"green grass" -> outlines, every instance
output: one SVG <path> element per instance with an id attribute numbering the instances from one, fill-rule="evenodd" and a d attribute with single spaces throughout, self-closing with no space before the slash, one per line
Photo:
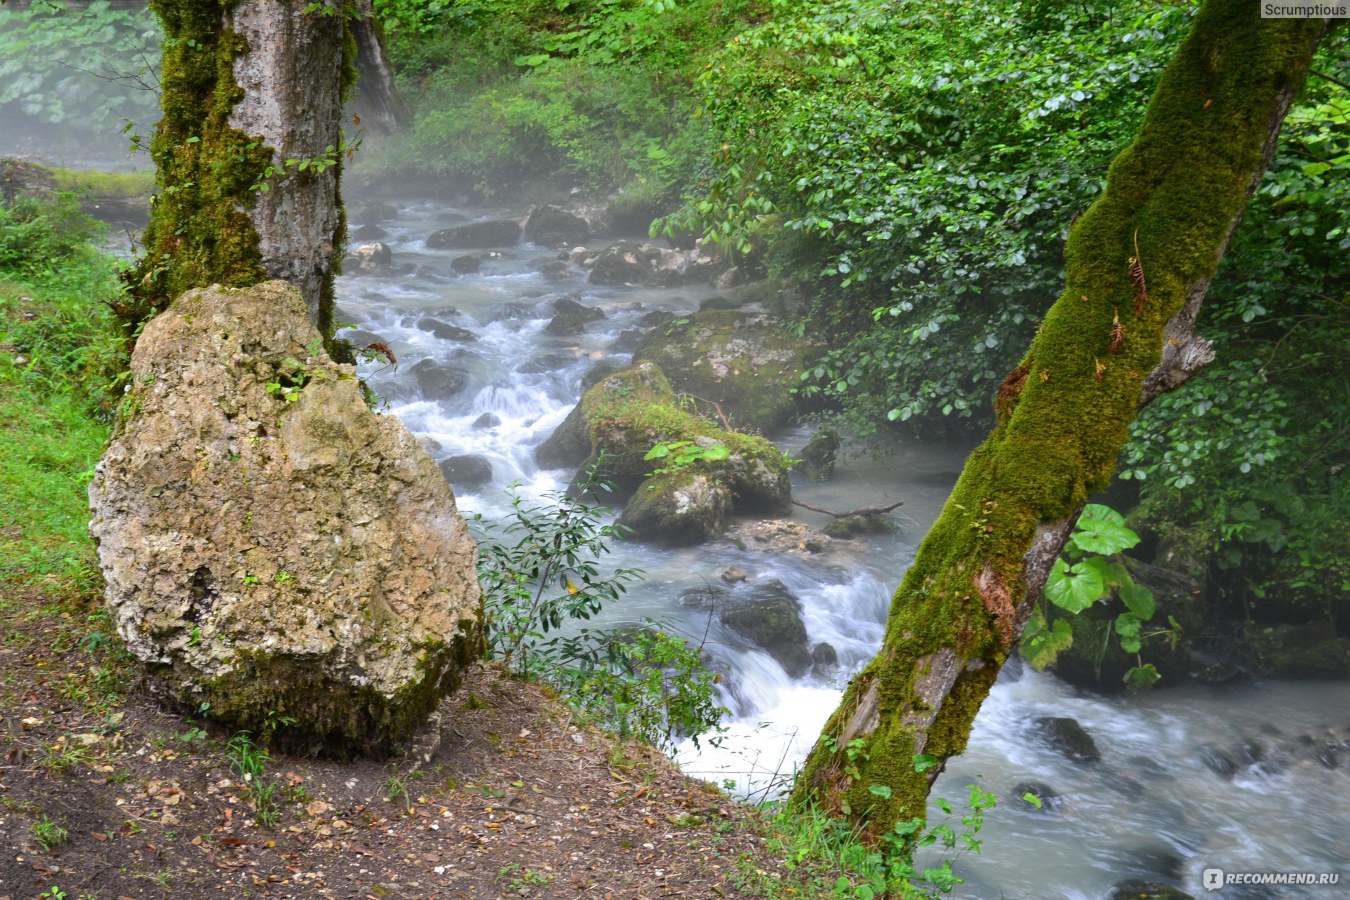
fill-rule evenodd
<path id="1" fill-rule="evenodd" d="M 94 236 L 93 227 L 58 204 L 0 207 L 0 245 L 14 251 L 0 260 L 0 589 L 30 588 L 49 598 L 92 595 L 100 585 L 87 528 L 87 485 L 109 431 L 112 376 L 124 366 L 112 312 L 100 301 L 117 294 L 116 261 L 93 250 L 86 241 Z"/>
<path id="2" fill-rule="evenodd" d="M 54 168 L 51 171 L 58 189 L 72 191 L 87 191 L 95 195 L 133 198 L 147 196 L 154 191 L 154 171 L 147 169 L 128 173 L 91 170 L 77 170 Z"/>

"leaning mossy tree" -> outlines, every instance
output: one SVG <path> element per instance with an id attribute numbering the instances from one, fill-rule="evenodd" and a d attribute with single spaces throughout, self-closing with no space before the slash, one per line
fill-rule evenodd
<path id="1" fill-rule="evenodd" d="M 342 0 L 150 0 L 164 29 L 161 117 L 150 147 L 156 168 L 156 189 L 141 259 L 127 275 L 129 298 L 121 313 L 132 327 L 159 311 L 188 289 L 216 284 L 241 288 L 270 279 L 284 279 L 301 290 L 312 322 L 327 336 L 333 323 L 333 278 L 346 227 L 338 185 L 344 151 L 341 124 L 343 98 L 354 82 L 356 49 Z"/>
<path id="2" fill-rule="evenodd" d="M 1049 572 L 1090 493 L 1108 485 L 1131 422 L 1144 404 L 1185 382 L 1213 358 L 1213 350 L 1192 331 L 1203 297 L 1240 218 L 1272 155 L 1278 132 L 1328 23 L 1324 20 L 1264 20 L 1252 0 L 1207 0 L 1157 88 L 1138 136 L 1111 165 L 1104 195 L 1071 227 L 1066 247 L 1066 289 L 1053 306 L 1022 363 L 1009 374 L 997 395 L 995 430 L 971 456 L 947 504 L 894 596 L 881 652 L 850 684 L 798 778 L 793 799 L 853 818 L 875 839 L 925 812 L 928 790 L 949 757 L 963 752 L 976 714 L 1024 628 Z"/>

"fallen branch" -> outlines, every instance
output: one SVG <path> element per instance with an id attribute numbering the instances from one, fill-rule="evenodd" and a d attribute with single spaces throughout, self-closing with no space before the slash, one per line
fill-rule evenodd
<path id="1" fill-rule="evenodd" d="M 903 505 L 903 499 L 885 507 L 864 507 L 844 512 L 837 512 L 794 499 L 789 502 L 795 505 L 813 511 L 825 514 L 837 519 L 855 516 L 873 516 L 885 514 Z"/>

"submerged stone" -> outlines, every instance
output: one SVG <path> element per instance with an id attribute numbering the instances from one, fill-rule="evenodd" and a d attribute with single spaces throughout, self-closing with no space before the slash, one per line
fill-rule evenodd
<path id="1" fill-rule="evenodd" d="M 463 489 L 477 488 L 491 481 L 493 472 L 490 462 L 481 456 L 470 454 L 463 454 L 449 457 L 439 463 L 439 467 L 447 482 L 456 487 Z"/>
<path id="2" fill-rule="evenodd" d="M 772 579 L 731 594 L 729 604 L 723 607 L 720 617 L 723 624 L 740 634 L 765 651 L 779 663 L 790 677 L 799 678 L 806 674 L 813 662 L 806 631 L 801 615 L 801 603 L 781 581 Z"/>
<path id="3" fill-rule="evenodd" d="M 464 389 L 469 380 L 468 372 L 460 368 L 445 365 L 431 359 L 422 359 L 408 370 L 421 390 L 424 400 L 445 400 L 454 397 Z"/>
<path id="4" fill-rule="evenodd" d="M 282 282 L 252 288 L 191 290 L 146 325 L 132 359 L 132 386 L 90 489 L 92 523 L 110 614 L 129 651 L 146 665 L 154 691 L 167 700 L 195 710 L 208 703 L 210 717 L 298 752 L 385 754 L 402 741 L 458 682 L 461 670 L 482 650 L 482 603 L 475 572 L 476 549 L 443 476 L 412 435 L 393 417 L 376 415 L 364 404 L 353 368 L 331 361 L 297 291 Z"/>
<path id="5" fill-rule="evenodd" d="M 474 342 L 479 339 L 477 334 L 468 329 L 450 324 L 431 317 L 425 317 L 417 320 L 416 327 L 420 330 L 430 333 L 439 339 L 456 342 Z"/>
<path id="6" fill-rule="evenodd" d="M 1098 762 L 1102 758 L 1094 740 L 1076 720 L 1068 717 L 1037 717 L 1033 722 L 1033 727 L 1038 736 L 1053 748 L 1072 761 L 1084 764 Z"/>

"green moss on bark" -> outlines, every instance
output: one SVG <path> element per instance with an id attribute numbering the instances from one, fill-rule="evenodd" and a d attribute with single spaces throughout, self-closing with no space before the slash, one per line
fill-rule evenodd
<path id="1" fill-rule="evenodd" d="M 1093 491 L 1106 487 L 1138 405 L 1144 379 L 1160 362 L 1167 323 L 1204 292 L 1263 167 L 1290 95 L 1301 83 L 1325 22 L 1259 19 L 1259 8 L 1243 0 L 1209 0 L 1197 16 L 1191 33 L 1164 74 L 1137 138 L 1112 164 L 1104 196 L 1072 228 L 1066 248 L 1066 289 L 1048 314 L 1027 356 L 1000 393 L 998 425 L 973 456 L 893 600 L 882 652 L 851 684 L 825 731 L 797 783 L 794 797 L 868 820 L 872 834 L 888 830 L 896 821 L 924 815 L 928 786 L 939 768 L 916 774 L 912 758 L 918 752 L 942 760 L 963 750 L 976 713 L 1015 642 L 1019 610 L 1026 601 L 1023 575 L 1038 526 L 1070 518 Z M 868 756 L 854 772 L 847 771 L 842 737 L 857 733 L 867 741 Z M 955 680 L 934 688 L 931 667 L 945 653 Z M 877 783 L 893 789 L 886 802 L 866 790 Z"/>
<path id="2" fill-rule="evenodd" d="M 247 49 L 242 38 L 223 25 L 223 13 L 232 3 L 219 0 L 152 0 L 151 6 L 164 28 L 162 75 L 162 118 L 150 146 L 157 173 L 150 222 L 143 237 L 144 255 L 125 275 L 131 300 L 126 317 L 132 327 L 166 307 L 176 297 L 190 288 L 219 283 L 228 286 L 246 286 L 265 280 L 257 234 L 246 211 L 255 203 L 254 186 L 261 182 L 274 152 L 260 141 L 229 126 L 230 113 L 243 95 L 233 76 L 234 60 Z"/>

